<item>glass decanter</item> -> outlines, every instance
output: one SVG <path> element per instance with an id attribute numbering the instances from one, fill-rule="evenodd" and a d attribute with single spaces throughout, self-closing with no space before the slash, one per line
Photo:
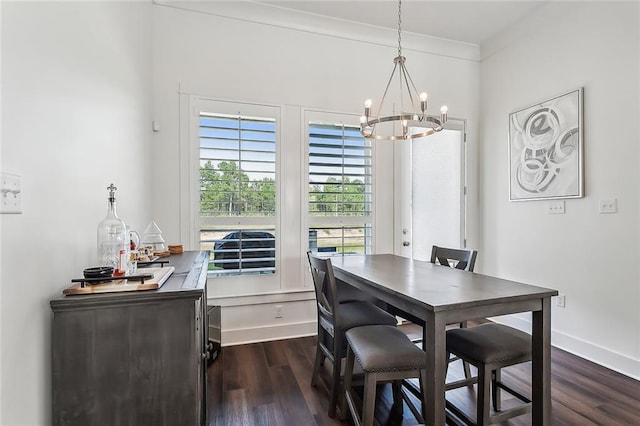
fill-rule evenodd
<path id="1" fill-rule="evenodd" d="M 127 264 L 129 259 L 130 243 L 125 224 L 117 215 L 115 193 L 117 189 L 112 183 L 107 189 L 109 191 L 108 206 L 108 211 L 106 216 L 99 224 L 97 230 L 97 240 L 98 262 L 101 266 L 109 266 L 114 268 L 114 276 L 120 276 L 125 274 L 127 269 Z"/>

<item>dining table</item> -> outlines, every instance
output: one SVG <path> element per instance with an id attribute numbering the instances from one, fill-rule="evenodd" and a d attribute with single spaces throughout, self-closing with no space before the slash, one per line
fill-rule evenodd
<path id="1" fill-rule="evenodd" d="M 425 352 L 427 363 L 426 399 L 424 408 L 426 425 L 444 425 L 446 421 L 446 326 L 450 324 L 516 313 L 531 312 L 531 328 L 532 348 L 531 375 L 532 425 L 551 425 L 551 297 L 559 294 L 556 290 L 443 266 L 426 261 L 416 260 L 392 254 L 375 254 L 370 255 L 349 255 L 332 257 L 332 264 L 336 278 L 375 297 L 385 303 L 424 320 Z"/>

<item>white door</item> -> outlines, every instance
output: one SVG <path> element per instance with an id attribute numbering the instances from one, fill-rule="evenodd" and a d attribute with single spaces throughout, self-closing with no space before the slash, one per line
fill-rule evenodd
<path id="1" fill-rule="evenodd" d="M 420 260 L 429 260 L 432 246 L 437 245 L 455 248 L 464 248 L 465 232 L 465 167 L 464 122 L 453 120 L 447 123 L 447 129 L 429 136 L 411 141 L 396 142 L 395 151 L 395 213 L 394 250 L 395 254 Z"/>

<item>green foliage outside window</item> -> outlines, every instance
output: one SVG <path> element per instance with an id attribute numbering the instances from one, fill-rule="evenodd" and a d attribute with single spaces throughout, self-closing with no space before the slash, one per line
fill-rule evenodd
<path id="1" fill-rule="evenodd" d="M 325 184 L 314 184 L 310 186 L 309 201 L 309 210 L 310 214 L 318 216 L 328 215 L 355 216 L 361 216 L 366 214 L 365 207 L 365 185 L 363 181 L 359 179 L 352 180 L 348 177 L 343 177 L 342 181 L 334 177 L 329 177 Z"/>
<path id="2" fill-rule="evenodd" d="M 201 214 L 205 216 L 275 216 L 276 196 L 275 181 L 271 178 L 265 177 L 257 181 L 251 181 L 247 174 L 238 169 L 237 163 L 233 161 L 220 162 L 216 168 L 211 161 L 207 161 L 200 170 L 200 191 Z M 342 183 L 338 178 L 330 177 L 325 184 L 313 184 L 310 189 L 309 209 L 312 215 L 330 215 L 361 216 L 366 214 L 365 207 L 365 185 L 362 180 L 344 177 Z"/>
<path id="3" fill-rule="evenodd" d="M 248 174 L 238 169 L 237 161 L 221 161 L 216 168 L 211 161 L 207 161 L 200 170 L 200 193 L 201 215 L 206 216 L 274 216 L 276 210 L 275 205 L 276 193 L 275 180 L 264 176 L 261 180 L 250 181 Z"/>

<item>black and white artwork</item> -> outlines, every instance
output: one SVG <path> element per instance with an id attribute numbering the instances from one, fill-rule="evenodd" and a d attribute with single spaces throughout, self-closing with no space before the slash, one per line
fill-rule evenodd
<path id="1" fill-rule="evenodd" d="M 583 174 L 582 165 L 583 150 L 582 109 L 583 87 L 523 109 L 511 113 L 509 117 L 509 150 L 510 166 L 509 170 L 510 182 L 509 189 L 511 201 L 563 198 L 577 198 L 583 196 Z"/>

